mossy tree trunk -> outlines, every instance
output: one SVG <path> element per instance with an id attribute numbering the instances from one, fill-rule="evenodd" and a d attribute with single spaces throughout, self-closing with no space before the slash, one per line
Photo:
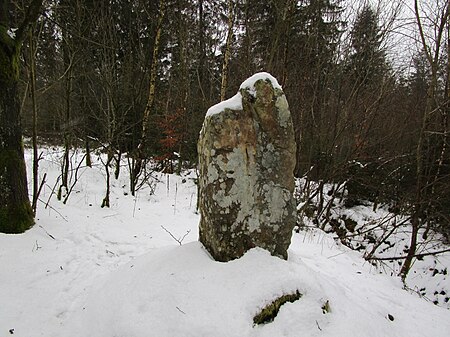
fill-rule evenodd
<path id="1" fill-rule="evenodd" d="M 22 140 L 22 132 L 20 120 L 20 108 L 18 92 L 20 47 L 31 23 L 36 20 L 43 0 L 33 0 L 26 13 L 24 21 L 16 32 L 15 36 L 9 31 L 8 16 L 8 10 L 9 1 L 0 0 L 0 121 L 0 232 L 7 233 L 19 233 L 23 232 L 32 226 L 34 222 L 33 214 L 28 195 L 27 179 Z"/>

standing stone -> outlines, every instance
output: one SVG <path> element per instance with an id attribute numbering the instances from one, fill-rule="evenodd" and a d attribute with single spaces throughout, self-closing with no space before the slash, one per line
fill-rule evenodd
<path id="1" fill-rule="evenodd" d="M 258 73 L 244 82 L 235 96 L 210 108 L 205 118 L 198 143 L 199 163 L 200 174 L 199 178 L 200 240 L 216 261 L 227 261 L 241 257 L 248 250 L 254 247 L 260 247 L 267 250 L 273 255 L 287 259 L 287 250 L 291 241 L 292 231 L 296 222 L 296 205 L 293 197 L 295 157 L 296 149 L 292 122 L 287 100 L 276 79 L 267 73 Z"/>

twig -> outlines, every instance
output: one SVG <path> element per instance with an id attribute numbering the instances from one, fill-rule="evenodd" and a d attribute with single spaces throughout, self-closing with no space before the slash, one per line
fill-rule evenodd
<path id="1" fill-rule="evenodd" d="M 174 207 L 174 214 L 176 214 L 177 202 L 178 185 L 178 184 L 177 182 L 175 185 L 175 192 Z"/>
<path id="2" fill-rule="evenodd" d="M 66 204 L 70 195 L 73 190 L 74 187 L 78 181 L 78 172 L 86 156 L 86 154 L 84 154 L 82 158 L 76 168 L 75 172 L 75 176 L 74 181 L 71 185 L 63 201 L 63 204 Z M 72 161 L 71 162 L 72 164 Z"/>
<path id="3" fill-rule="evenodd" d="M 180 246 L 181 244 L 181 243 L 190 232 L 190 231 L 189 229 L 181 239 L 180 242 Z"/>
<path id="4" fill-rule="evenodd" d="M 45 210 L 49 205 L 49 203 L 52 196 L 55 192 L 56 187 L 58 183 L 62 176 L 61 173 L 57 178 L 55 183 L 52 189 L 49 197 L 47 202 L 45 204 Z M 46 186 L 50 187 L 49 185 Z M 41 201 L 43 200 L 38 199 Z"/>
<path id="5" fill-rule="evenodd" d="M 42 247 L 38 245 L 38 241 L 36 239 L 35 244 L 34 246 L 33 244 L 33 246 L 32 252 L 39 250 L 41 247 L 42 249 Z"/>
<path id="6" fill-rule="evenodd" d="M 433 301 L 432 300 L 420 292 L 419 290 L 413 289 L 409 287 L 406 284 L 402 287 L 406 290 L 412 293 L 414 293 L 419 296 L 419 297 L 424 299 L 429 302 Z"/>
<path id="7" fill-rule="evenodd" d="M 185 238 L 190 232 L 190 230 L 187 231 L 183 237 L 177 239 L 174 235 L 163 226 L 161 224 L 161 228 L 169 234 L 175 241 L 179 243 L 180 247 L 181 246 L 183 241 Z"/>
<path id="8" fill-rule="evenodd" d="M 176 305 L 176 309 L 183 314 L 187 314 L 177 306 Z"/>
<path id="9" fill-rule="evenodd" d="M 107 254 L 109 254 L 113 256 L 119 256 L 117 254 L 107 249 L 105 250 Z"/>
<path id="10" fill-rule="evenodd" d="M 398 224 L 395 223 L 392 228 L 387 234 L 383 234 L 377 241 L 372 248 L 372 250 L 364 257 L 366 260 L 370 260 L 375 253 L 378 248 L 384 243 L 385 243 L 388 238 L 399 228 L 405 224 L 405 223 L 411 219 L 408 218 Z M 396 222 L 395 219 L 394 222 Z"/>
<path id="11" fill-rule="evenodd" d="M 68 222 L 68 220 L 57 210 L 53 207 L 47 203 L 46 206 L 46 207 L 50 207 L 53 210 L 59 215 L 61 216 L 64 221 Z M 45 203 L 42 199 L 38 199 L 40 202 Z"/>
<path id="12" fill-rule="evenodd" d="M 118 215 L 119 214 L 113 214 L 104 216 L 102 217 L 105 218 L 114 217 Z"/>
<path id="13" fill-rule="evenodd" d="M 320 331 L 322 331 L 322 330 L 317 320 L 315 321 L 317 326 Z"/>
<path id="14" fill-rule="evenodd" d="M 343 252 L 341 252 L 337 254 L 327 257 L 327 259 L 329 259 L 342 255 L 346 253 L 345 251 Z"/>
<path id="15" fill-rule="evenodd" d="M 39 227 L 43 229 L 48 236 L 54 240 L 56 240 L 56 238 L 47 231 L 43 226 L 39 225 Z"/>

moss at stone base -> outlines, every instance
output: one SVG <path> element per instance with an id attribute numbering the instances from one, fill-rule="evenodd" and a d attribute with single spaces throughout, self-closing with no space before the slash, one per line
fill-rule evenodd
<path id="1" fill-rule="evenodd" d="M 34 219 L 32 210 L 29 201 L 19 206 L 15 206 L 10 207 L 4 206 L 0 206 L 0 233 L 13 234 L 23 233 L 34 225 Z"/>
<path id="2" fill-rule="evenodd" d="M 268 305 L 262 309 L 260 313 L 256 315 L 253 319 L 254 324 L 257 325 L 272 322 L 277 315 L 281 306 L 288 302 L 292 303 L 301 298 L 302 294 L 297 290 L 295 293 L 291 294 L 284 295 L 278 298 L 273 301 Z"/>

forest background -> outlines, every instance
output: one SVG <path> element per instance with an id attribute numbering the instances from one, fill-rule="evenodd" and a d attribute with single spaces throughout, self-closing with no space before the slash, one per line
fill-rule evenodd
<path id="1" fill-rule="evenodd" d="M 419 231 L 425 239 L 430 229 L 442 233 L 445 241 L 450 239 L 450 159 L 449 138 L 450 82 L 449 3 L 444 0 L 435 1 L 255 0 L 201 0 L 117 1 L 60 0 L 44 2 L 41 15 L 28 36 L 21 51 L 20 97 L 24 132 L 37 144 L 37 139 L 64 146 L 58 195 L 62 200 L 70 189 L 69 182 L 71 152 L 74 147 L 86 148 L 85 164 L 89 167 L 91 148 L 108 154 L 105 166 L 109 181 L 112 168 L 119 176 L 120 160 L 126 156 L 130 177 L 130 191 L 132 195 L 148 179 L 147 160 L 157 161 L 159 170 L 176 171 L 195 166 L 197 161 L 196 144 L 205 113 L 210 106 L 235 94 L 242 80 L 259 71 L 267 71 L 277 78 L 286 93 L 294 123 L 297 145 L 296 177 L 303 177 L 301 213 L 313 219 L 318 227 L 330 227 L 340 233 L 329 213 L 336 199 L 343 199 L 347 207 L 370 201 L 375 209 L 386 204 L 392 212 L 405 215 L 412 230 L 411 242 L 402 272 L 405 277 L 415 253 Z M 11 1 L 9 7 L 13 23 L 21 23 L 28 1 Z M 40 184 L 38 176 L 39 154 L 35 150 L 33 205 L 35 209 Z M 101 206 L 109 206 L 108 193 Z M 331 190 L 323 188 L 327 183 L 334 186 Z"/>

